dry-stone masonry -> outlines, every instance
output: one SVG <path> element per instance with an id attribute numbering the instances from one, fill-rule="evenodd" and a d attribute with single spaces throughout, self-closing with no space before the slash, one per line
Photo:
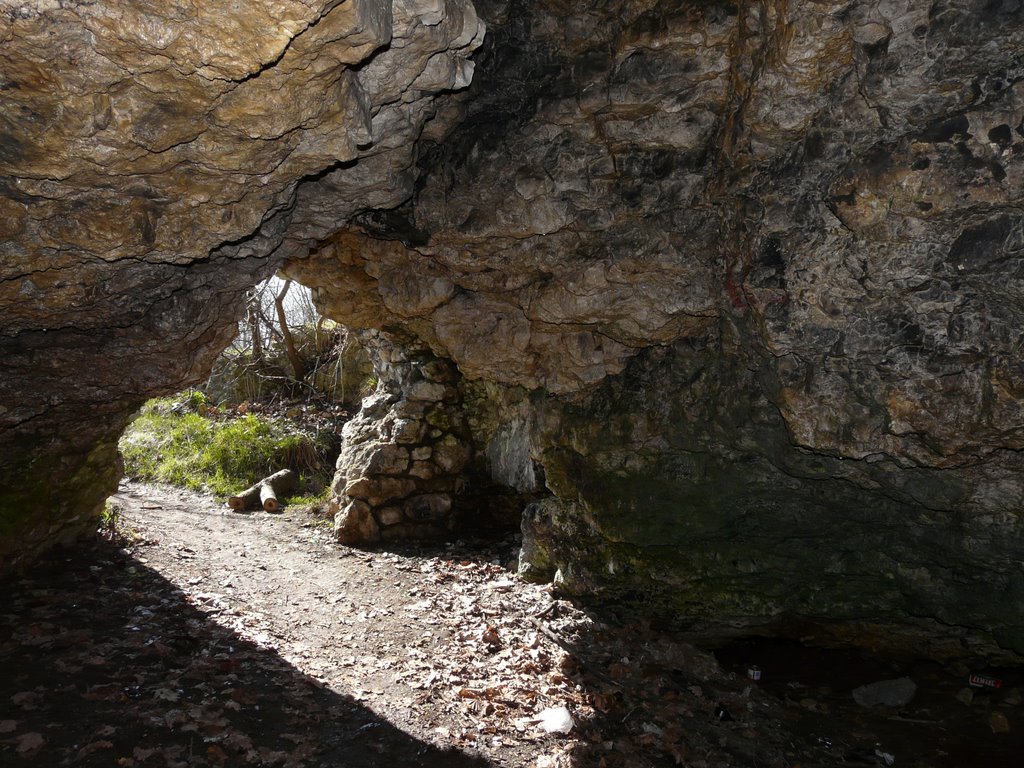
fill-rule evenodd
<path id="1" fill-rule="evenodd" d="M 381 334 L 363 332 L 361 341 L 372 353 L 380 379 L 375 393 L 364 399 L 360 413 L 346 424 L 333 491 L 339 511 L 336 517 L 336 531 L 342 543 L 365 544 L 389 539 L 435 537 L 450 532 L 454 521 L 453 504 L 462 482 L 471 453 L 468 430 L 461 406 L 460 377 L 454 365 L 409 341 L 401 345 Z"/>

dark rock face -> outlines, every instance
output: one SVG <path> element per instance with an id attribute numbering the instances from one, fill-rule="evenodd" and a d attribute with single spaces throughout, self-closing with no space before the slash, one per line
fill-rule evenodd
<path id="1" fill-rule="evenodd" d="M 481 43 L 475 12 L 455 2 L 325 3 L 319 9 L 265 0 L 269 28 L 238 19 L 164 19 L 161 35 L 101 5 L 56 25 L 95 66 L 44 68 L 33 57 L 58 10 L 10 19 L 0 54 L 21 101 L 4 112 L 0 159 L 4 164 L 4 351 L 15 362 L 3 384 L 4 462 L 21 456 L 95 501 L 110 483 L 113 442 L 132 404 L 195 379 L 230 332 L 241 288 L 288 256 L 288 273 L 314 288 L 318 303 L 339 322 L 388 334 L 376 348 L 382 388 L 353 426 L 336 485 L 340 532 L 350 540 L 445 529 L 469 475 L 485 473 L 533 501 L 524 518 L 524 574 L 557 579 L 568 592 L 643 603 L 682 625 L 737 630 L 809 621 L 839 636 L 922 643 L 941 634 L 935 653 L 977 648 L 1024 654 L 1024 626 L 1016 607 L 1024 585 L 1023 460 L 1024 224 L 1024 9 L 1018 1 L 709 2 L 482 0 L 476 4 L 490 27 L 471 89 L 457 93 L 469 80 L 465 56 Z M 449 439 L 456 462 L 437 476 L 415 479 L 413 453 Z M 103 409 L 72 437 L 66 427 L 85 405 Z M 403 418 L 417 434 L 414 446 L 394 428 Z M 81 504 L 44 520 L 68 521 Z M 48 100 L 27 84 L 47 80 Z M 104 34 L 124 23 L 139 34 Z M 427 415 L 444 423 L 428 438 Z"/>

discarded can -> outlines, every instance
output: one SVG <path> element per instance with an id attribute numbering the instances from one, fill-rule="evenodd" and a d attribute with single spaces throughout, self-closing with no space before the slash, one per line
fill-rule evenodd
<path id="1" fill-rule="evenodd" d="M 748 668 L 747 673 L 749 679 L 755 682 L 759 682 L 761 679 L 761 670 L 757 665 L 753 665 Z"/>
<path id="2" fill-rule="evenodd" d="M 969 685 L 974 687 L 998 689 L 1002 687 L 1002 680 L 996 678 L 978 674 L 971 674 L 968 679 Z"/>

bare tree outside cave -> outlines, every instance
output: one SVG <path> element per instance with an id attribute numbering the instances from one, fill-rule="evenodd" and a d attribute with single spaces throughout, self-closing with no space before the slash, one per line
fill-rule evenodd
<path id="1" fill-rule="evenodd" d="M 344 335 L 344 329 L 320 315 L 313 303 L 311 289 L 289 279 L 274 276 L 252 288 L 248 293 L 246 314 L 239 324 L 238 333 L 216 365 L 208 387 L 229 400 L 238 397 L 256 398 L 272 390 L 312 390 L 318 369 L 336 359 L 336 348 Z M 231 387 L 241 392 L 228 394 L 229 381 Z"/>

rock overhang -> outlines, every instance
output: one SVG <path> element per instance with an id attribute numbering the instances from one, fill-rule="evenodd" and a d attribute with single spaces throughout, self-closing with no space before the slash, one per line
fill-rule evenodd
<path id="1" fill-rule="evenodd" d="M 7 362 L 2 392 L 0 463 L 32 485 L 64 489 L 53 494 L 12 494 L 0 503 L 13 531 L 1 547 L 5 569 L 55 539 L 81 535 L 116 482 L 116 440 L 130 413 L 147 397 L 174 391 L 200 379 L 235 332 L 245 290 L 316 239 L 316 228 L 369 205 L 394 206 L 409 194 L 403 173 L 436 92 L 464 87 L 471 68 L 465 63 L 486 31 L 469 2 L 426 3 L 367 0 L 309 3 L 267 0 L 245 7 L 216 3 L 195 8 L 142 2 L 71 4 L 29 2 L 8 8 L 2 19 L 0 65 L 4 91 L 0 199 L 4 214 L 0 302 L 6 316 L 0 338 Z M 109 459 L 100 472 L 93 465 L 97 452 Z"/>

